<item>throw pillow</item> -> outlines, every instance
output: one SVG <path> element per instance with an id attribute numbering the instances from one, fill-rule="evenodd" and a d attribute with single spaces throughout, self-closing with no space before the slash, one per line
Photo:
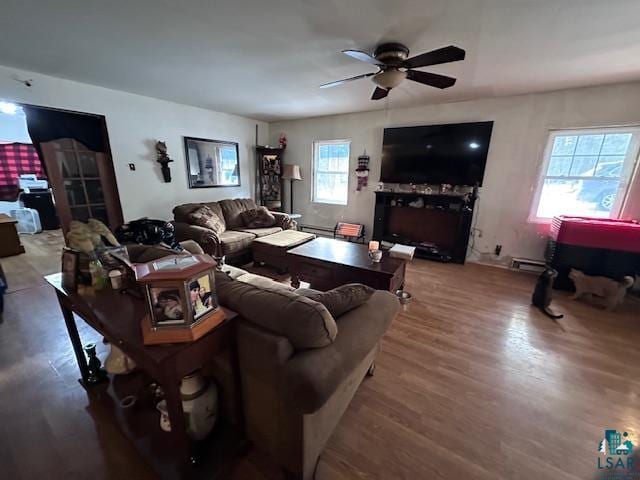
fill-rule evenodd
<path id="1" fill-rule="evenodd" d="M 207 205 L 202 205 L 190 213 L 189 213 L 188 217 L 191 224 L 203 227 L 211 230 L 216 234 L 224 233 L 225 227 L 223 222 Z"/>
<path id="2" fill-rule="evenodd" d="M 248 228 L 265 228 L 274 226 L 276 224 L 276 220 L 275 216 L 268 211 L 266 207 L 260 207 L 256 209 L 247 210 L 241 213 L 241 217 L 245 226 Z"/>
<path id="3" fill-rule="evenodd" d="M 346 284 L 325 292 L 321 292 L 313 290 L 301 289 L 296 290 L 296 293 L 323 304 L 335 319 L 368 301 L 376 290 L 363 284 Z"/>

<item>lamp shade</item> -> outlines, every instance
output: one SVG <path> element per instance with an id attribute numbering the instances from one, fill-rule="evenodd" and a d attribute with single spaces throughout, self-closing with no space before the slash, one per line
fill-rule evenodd
<path id="1" fill-rule="evenodd" d="M 300 169 L 299 165 L 284 164 L 283 167 L 283 172 L 282 177 L 283 179 L 298 180 L 302 180 Z"/>
<path id="2" fill-rule="evenodd" d="M 372 81 L 381 87 L 389 89 L 397 87 L 406 77 L 406 72 L 396 69 L 389 69 L 373 76 Z"/>

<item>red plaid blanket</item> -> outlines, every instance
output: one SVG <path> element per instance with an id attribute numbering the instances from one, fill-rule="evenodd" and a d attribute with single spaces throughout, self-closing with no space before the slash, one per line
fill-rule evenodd
<path id="1" fill-rule="evenodd" d="M 0 201 L 16 201 L 19 193 L 19 184 L 18 179 L 20 174 L 36 174 L 39 179 L 47 179 L 41 162 L 33 145 L 18 143 L 10 143 L 8 144 L 0 144 Z"/>

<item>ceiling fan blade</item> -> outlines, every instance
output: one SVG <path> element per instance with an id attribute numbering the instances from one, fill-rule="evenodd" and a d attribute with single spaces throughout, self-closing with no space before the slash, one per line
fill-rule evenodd
<path id="1" fill-rule="evenodd" d="M 378 100 L 384 98 L 388 95 L 389 91 L 389 90 L 380 87 L 376 87 L 371 98 L 373 100 Z"/>
<path id="2" fill-rule="evenodd" d="M 407 73 L 407 78 L 416 82 L 437 88 L 444 89 L 452 86 L 456 83 L 456 79 L 451 77 L 446 76 L 427 72 L 417 71 L 413 70 L 409 70 Z"/>
<path id="3" fill-rule="evenodd" d="M 361 61 L 380 66 L 385 65 L 384 63 L 378 60 L 369 54 L 365 52 L 356 50 L 344 50 L 341 52 L 351 57 Z"/>
<path id="4" fill-rule="evenodd" d="M 374 73 L 369 73 L 356 76 L 328 83 L 321 85 L 320 88 L 329 88 L 333 87 L 352 81 L 357 80 L 375 75 L 375 71 Z"/>
<path id="5" fill-rule="evenodd" d="M 407 68 L 416 68 L 458 61 L 465 59 L 465 51 L 459 47 L 453 46 L 448 46 L 425 53 L 408 59 L 404 61 L 403 66 Z"/>

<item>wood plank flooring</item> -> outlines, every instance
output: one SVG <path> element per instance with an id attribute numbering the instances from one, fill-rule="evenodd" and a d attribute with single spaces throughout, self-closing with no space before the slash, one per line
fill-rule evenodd
<path id="1" fill-rule="evenodd" d="M 415 298 L 398 316 L 383 341 L 375 376 L 365 380 L 323 452 L 316 477 L 320 480 L 365 479 L 550 479 L 571 480 L 597 478 L 597 447 L 606 427 L 628 432 L 634 444 L 640 440 L 640 301 L 630 297 L 618 312 L 611 313 L 569 300 L 567 294 L 557 293 L 554 309 L 566 316 L 556 323 L 528 305 L 535 276 L 472 264 L 461 266 L 416 260 L 408 265 L 407 288 Z M 1 260 L 10 284 L 0 338 L 0 478 L 23 479 L 49 478 L 148 479 L 156 478 L 99 406 L 92 405 L 76 380 L 78 373 L 53 293 L 40 279 L 41 275 L 58 269 L 60 236 L 48 233 L 24 238 L 27 254 Z M 277 466 L 255 449 L 238 461 L 232 479 L 274 480 L 282 478 Z M 96 339 L 91 329 L 81 328 L 82 340 Z"/>

